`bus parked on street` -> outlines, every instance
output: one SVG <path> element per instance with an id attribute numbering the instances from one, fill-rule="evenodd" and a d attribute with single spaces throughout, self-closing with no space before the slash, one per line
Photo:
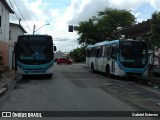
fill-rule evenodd
<path id="1" fill-rule="evenodd" d="M 98 43 L 97 43 L 94 45 L 88 45 L 86 49 L 86 54 L 87 52 L 86 58 L 86 62 L 87 66 L 91 69 L 92 72 L 97 71 L 104 72 L 109 78 L 111 75 L 122 76 L 147 76 L 148 74 L 148 68 L 149 64 L 148 53 L 147 45 L 145 42 L 136 40 L 114 40 L 112 41 L 106 41 Z"/>
<path id="2" fill-rule="evenodd" d="M 56 50 L 56 47 L 53 47 L 53 41 L 51 36 L 45 35 L 19 35 L 18 38 L 17 42 L 15 46 L 15 59 L 16 57 L 15 63 L 16 67 L 15 69 L 18 74 L 27 75 L 48 75 L 51 77 L 53 73 L 54 63 L 54 50 Z"/>

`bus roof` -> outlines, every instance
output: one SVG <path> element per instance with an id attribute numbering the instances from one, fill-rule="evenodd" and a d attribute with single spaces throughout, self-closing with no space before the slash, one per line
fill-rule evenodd
<path id="1" fill-rule="evenodd" d="M 28 35 L 18 35 L 21 36 L 51 36 L 49 35 L 43 35 L 35 34 L 37 35 L 30 34 L 26 34 Z"/>
<path id="2" fill-rule="evenodd" d="M 37 42 L 39 42 L 40 38 L 46 38 L 41 40 L 43 40 L 47 41 L 45 40 L 50 41 L 54 42 L 53 41 L 52 36 L 48 35 L 19 35 L 18 38 L 17 43 L 25 42 L 30 41 L 34 42 L 32 41 Z M 48 38 L 49 38 L 49 39 L 48 40 Z"/>
<path id="3" fill-rule="evenodd" d="M 119 41 L 135 41 L 139 42 L 139 40 L 128 39 L 125 39 L 121 40 L 117 40 L 107 41 L 99 42 L 93 45 L 88 45 L 87 48 L 91 48 L 100 46 L 105 45 L 114 44 L 115 43 L 119 43 Z M 141 42 L 142 42 L 142 41 L 141 40 Z"/>

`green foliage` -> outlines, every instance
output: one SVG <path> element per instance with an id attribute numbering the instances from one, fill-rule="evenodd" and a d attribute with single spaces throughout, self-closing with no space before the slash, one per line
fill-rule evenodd
<path id="1" fill-rule="evenodd" d="M 124 28 L 132 26 L 135 22 L 135 18 L 130 12 L 130 11 L 123 10 L 111 9 L 107 8 L 109 9 L 107 9 L 103 11 L 98 12 L 98 17 L 94 16 L 87 21 L 81 22 L 80 21 L 79 26 L 77 30 L 80 36 L 78 40 L 80 44 L 84 43 L 88 44 L 92 44 L 106 40 L 111 40 L 119 38 L 120 37 L 116 34 L 114 33 L 116 32 L 118 27 L 120 27 Z"/>
<path id="2" fill-rule="evenodd" d="M 150 38 L 151 34 L 149 31 L 148 33 L 143 35 L 142 37 L 141 35 L 141 37 L 143 41 L 144 39 L 147 44 L 149 49 L 153 49 L 153 44 Z"/>
<path id="3" fill-rule="evenodd" d="M 70 55 L 72 59 L 74 59 L 75 62 L 84 62 L 85 61 L 86 53 L 85 47 L 81 47 L 81 48 L 74 49 L 74 50 L 70 52 Z"/>
<path id="4" fill-rule="evenodd" d="M 155 12 L 152 14 L 151 27 L 151 34 L 150 41 L 152 42 L 152 46 L 155 46 L 160 47 L 160 12 Z"/>
<path id="5" fill-rule="evenodd" d="M 89 43 L 93 44 L 94 42 L 95 44 L 96 35 L 95 37 L 96 33 L 96 27 L 94 23 L 94 19 L 92 18 L 93 19 L 89 19 L 89 21 L 81 22 L 79 23 L 78 32 L 79 36 L 80 34 L 79 40 L 78 38 L 79 43 L 84 43 L 84 42 L 88 44 Z"/>

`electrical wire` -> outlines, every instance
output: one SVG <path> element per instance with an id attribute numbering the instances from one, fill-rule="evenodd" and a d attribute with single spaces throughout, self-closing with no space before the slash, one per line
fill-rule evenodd
<path id="1" fill-rule="evenodd" d="M 19 12 L 23 19 L 25 23 L 29 29 L 31 31 L 32 31 L 28 24 L 27 23 L 23 15 L 15 1 L 16 0 L 13 0 L 13 1 Z"/>
<path id="2" fill-rule="evenodd" d="M 31 16 L 30 15 L 26 9 L 22 9 L 24 10 L 26 14 L 25 15 L 29 16 L 29 19 L 32 20 Z M 18 5 L 22 5 L 22 8 L 26 8 L 26 6 L 24 6 L 23 2 L 25 1 L 21 0 L 19 1 L 22 2 Z"/>
<path id="3" fill-rule="evenodd" d="M 12 8 L 15 13 L 17 20 L 19 20 L 18 16 L 15 11 L 13 6 L 10 0 L 9 1 Z"/>

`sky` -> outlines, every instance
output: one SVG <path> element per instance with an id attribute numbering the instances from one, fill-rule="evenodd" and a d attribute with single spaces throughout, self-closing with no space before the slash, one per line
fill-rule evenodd
<path id="1" fill-rule="evenodd" d="M 137 23 L 144 21 L 151 18 L 152 13 L 156 11 L 160 11 L 160 0 L 6 0 L 15 13 L 15 14 L 10 15 L 10 22 L 17 23 L 18 25 L 18 21 L 19 17 L 21 20 L 21 24 L 28 34 L 32 34 L 33 32 L 33 28 L 34 24 L 36 26 L 35 30 L 36 30 L 35 34 L 44 34 L 51 35 L 56 46 L 58 51 L 67 52 L 68 52 L 80 46 L 77 41 L 78 35 L 76 31 L 72 32 L 68 32 L 68 26 L 71 25 L 78 26 L 79 22 L 86 21 L 93 16 L 97 16 L 97 12 L 102 11 L 106 8 L 112 8 L 129 10 L 136 18 Z M 50 24 L 51 25 L 46 25 L 46 24 Z"/>

